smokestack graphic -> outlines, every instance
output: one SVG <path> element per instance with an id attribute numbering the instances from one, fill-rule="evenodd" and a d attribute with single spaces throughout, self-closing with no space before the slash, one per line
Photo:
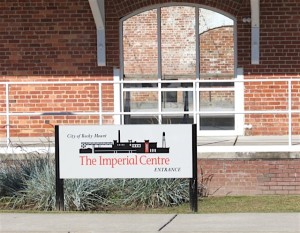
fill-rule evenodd
<path id="1" fill-rule="evenodd" d="M 166 141 L 165 136 L 165 132 L 163 132 L 162 143 L 162 148 L 166 148 Z"/>

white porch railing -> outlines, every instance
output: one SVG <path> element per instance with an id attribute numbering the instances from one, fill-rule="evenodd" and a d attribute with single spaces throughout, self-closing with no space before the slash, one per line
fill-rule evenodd
<path id="1" fill-rule="evenodd" d="M 300 146 L 292 144 L 292 114 L 299 114 L 300 110 L 296 109 L 292 110 L 292 86 L 293 82 L 300 82 L 300 79 L 248 79 L 244 80 L 238 79 L 229 79 L 227 80 L 167 80 L 143 81 L 139 80 L 135 81 L 73 81 L 60 82 L 58 81 L 40 82 L 0 82 L 0 87 L 5 86 L 5 100 L 2 100 L 5 111 L 0 112 L 0 116 L 5 117 L 6 125 L 1 127 L 6 127 L 6 136 L 7 146 L 9 147 L 11 132 L 10 120 L 11 116 L 44 116 L 45 112 L 13 112 L 10 108 L 10 87 L 17 85 L 66 85 L 77 84 L 75 85 L 93 84 L 98 85 L 99 111 L 68 112 L 64 114 L 63 112 L 58 113 L 56 112 L 51 113 L 47 112 L 47 114 L 63 116 L 61 115 L 95 115 L 99 116 L 99 124 L 103 123 L 103 116 L 115 116 L 115 117 L 117 123 L 123 124 L 124 122 L 122 116 L 129 115 L 141 115 L 150 116 L 157 115 L 161 119 L 162 115 L 168 115 L 172 116 L 187 114 L 193 115 L 193 120 L 195 124 L 200 115 L 211 115 L 238 114 L 242 115 L 249 114 L 288 114 L 288 145 L 260 146 L 246 146 L 230 148 L 227 146 L 223 147 L 203 146 L 197 152 L 212 152 L 231 151 L 236 152 L 259 151 L 300 151 Z M 237 83 L 241 84 L 247 82 L 247 83 L 256 82 L 280 82 L 287 85 L 287 102 L 288 104 L 286 109 L 272 110 L 255 110 L 247 111 L 243 110 L 225 111 L 201 111 L 199 106 L 200 100 L 199 93 L 210 91 L 234 91 L 236 90 L 234 86 L 224 87 L 200 87 L 199 83 Z M 138 91 L 149 92 L 156 92 L 158 97 L 158 110 L 149 112 L 150 111 L 127 112 L 124 111 L 124 99 L 120 98 L 121 102 L 120 109 L 110 112 L 103 110 L 102 87 L 108 84 L 120 88 L 120 97 L 122 97 L 124 92 L 134 92 Z M 193 93 L 193 109 L 188 111 L 162 111 L 161 100 L 161 93 L 167 91 L 188 91 Z M 181 87 L 175 88 L 161 87 L 164 83 L 168 84 L 173 83 L 189 83 L 190 87 Z M 153 87 L 142 87 L 138 88 L 134 87 L 124 87 L 124 84 L 135 84 L 138 83 L 157 84 Z"/>

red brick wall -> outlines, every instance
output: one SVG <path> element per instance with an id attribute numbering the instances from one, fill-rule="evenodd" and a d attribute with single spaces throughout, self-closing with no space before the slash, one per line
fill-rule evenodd
<path id="1" fill-rule="evenodd" d="M 271 81 L 269 82 L 245 82 L 245 93 L 244 97 L 245 105 L 245 110 L 257 110 L 284 111 L 288 110 L 288 83 L 280 81 Z M 249 124 L 253 125 L 250 134 L 255 135 L 261 134 L 262 135 L 283 135 L 288 133 L 288 114 L 284 113 L 285 114 L 253 114 L 245 116 L 245 124 Z M 299 110 L 300 93 L 299 92 L 299 82 L 292 82 L 292 110 Z M 299 114 L 292 114 L 292 128 L 293 134 L 299 134 L 299 123 L 300 119 Z M 297 77 L 292 75 L 290 77 Z M 252 79 L 256 77 L 251 76 Z"/>
<path id="2" fill-rule="evenodd" d="M 0 4 L 0 29 L 0 82 L 7 81 L 13 82 L 18 81 L 77 81 L 112 80 L 113 66 L 118 64 L 118 47 L 115 42 L 119 31 L 112 32 L 113 25 L 118 26 L 113 9 L 107 11 L 107 20 L 112 25 L 107 28 L 107 67 L 97 67 L 96 33 L 95 24 L 88 1 L 74 0 L 52 1 L 48 0 L 24 1 L 14 1 L 2 0 Z M 34 111 L 43 113 L 52 112 L 59 112 L 64 113 L 76 111 L 98 111 L 99 107 L 98 92 L 98 85 L 85 85 L 11 85 L 9 90 L 10 106 L 10 111 L 21 113 Z M 47 116 L 14 116 L 10 117 L 11 137 L 34 136 L 53 136 L 53 124 L 99 124 L 99 116 Z M 113 90 L 111 86 L 102 90 L 103 104 L 104 111 L 113 111 Z M 0 113 L 6 112 L 5 101 L 5 86 L 0 84 Z M 0 117 L 0 137 L 5 137 L 6 131 L 6 124 L 5 117 Z M 103 119 L 111 123 L 111 117 Z M 109 7 L 109 0 L 107 6 Z"/>
<path id="3" fill-rule="evenodd" d="M 245 78 L 300 78 L 300 58 L 299 53 L 300 49 L 299 30 L 300 25 L 299 16 L 300 5 L 298 0 L 290 0 L 286 1 L 260 1 L 260 65 L 250 65 L 251 24 L 238 23 L 238 67 L 244 67 Z M 270 83 L 260 84 L 253 86 L 250 83 L 246 83 L 245 104 L 246 109 L 254 108 L 267 110 L 268 109 L 279 110 L 286 109 L 287 97 L 287 91 L 282 89 L 288 84 L 284 83 Z M 263 134 L 286 134 L 288 121 L 286 114 L 277 115 L 265 114 L 264 115 L 246 116 L 245 123 L 253 124 L 252 135 Z M 293 88 L 293 109 L 296 110 L 300 99 L 297 84 Z M 299 114 L 293 116 L 293 134 L 299 134 Z M 249 15 L 249 1 L 244 1 L 243 5 L 240 9 L 239 15 Z"/>
<path id="4" fill-rule="evenodd" d="M 46 84 L 32 84 L 28 85 L 10 85 L 9 92 L 9 104 L 10 112 L 17 113 L 40 113 L 43 115 L 19 116 L 10 116 L 10 129 L 11 137 L 48 137 L 53 136 L 54 131 L 53 126 L 57 124 L 99 124 L 99 115 L 84 115 L 78 116 L 71 114 L 74 112 L 97 112 L 99 109 L 99 88 L 98 84 Z M 102 85 L 103 110 L 112 111 L 114 110 L 113 101 L 113 89 L 112 85 Z M 5 104 L 4 87 L 0 91 L 3 98 L 0 105 L 2 113 L 6 111 Z M 102 117 L 103 123 L 112 123 L 111 117 Z M 6 131 L 6 127 L 1 127 L 0 133 L 0 137 L 5 137 Z M 0 118 L 1 124 L 5 125 L 5 117 Z M 60 115 L 54 117 L 54 113 Z M 68 114 L 68 116 L 63 116 Z"/>
<path id="5" fill-rule="evenodd" d="M 88 1 L 74 0 L 65 0 L 61 1 L 57 0 L 15 1 L 3 0 L 0 4 L 1 9 L 0 13 L 1 19 L 0 23 L 1 29 L 0 39 L 1 63 L 1 75 L 7 75 L 6 79 L 13 80 L 28 80 L 28 76 L 34 76 L 35 80 L 44 79 L 42 80 L 52 79 L 52 76 L 58 76 L 55 78 L 67 79 L 63 76 L 74 76 L 68 78 L 75 79 L 79 76 L 83 76 L 86 80 L 90 75 L 105 76 L 112 74 L 112 66 L 116 64 L 112 54 L 118 47 L 111 47 L 111 42 L 107 44 L 108 50 L 108 67 L 97 67 L 96 62 L 96 34 L 94 21 Z M 107 28 L 107 36 L 109 40 L 113 36 L 117 37 L 117 33 L 112 33 L 113 22 L 114 14 L 108 10 L 108 21 L 112 25 Z"/>
<path id="6" fill-rule="evenodd" d="M 279 194 L 300 194 L 300 159 L 288 159 L 268 160 L 256 159 L 258 160 L 224 159 L 198 159 L 198 180 L 199 182 L 207 177 L 212 176 L 211 182 L 206 185 L 211 195 L 256 195 Z"/>
<path id="7" fill-rule="evenodd" d="M 156 4 L 174 2 L 170 0 L 147 0 L 143 1 L 125 0 L 117 0 L 105 1 L 106 7 L 106 37 L 107 67 L 97 67 L 96 50 L 96 34 L 95 25 L 88 1 L 76 0 L 37 0 L 33 1 L 25 0 L 20 1 L 1 0 L 0 8 L 0 81 L 50 81 L 58 80 L 62 81 L 75 80 L 112 80 L 113 67 L 119 67 L 119 19 L 137 10 Z M 250 6 L 250 1 L 226 0 L 222 1 L 214 0 L 186 0 L 185 3 L 195 3 L 218 9 L 235 16 L 237 20 L 237 66 L 244 68 L 245 78 L 300 78 L 300 60 L 299 17 L 300 5 L 298 0 L 274 1 L 260 0 L 260 31 L 261 35 L 260 46 L 260 57 L 261 61 L 259 65 L 251 65 L 251 24 L 242 22 L 242 18 L 251 15 Z M 275 84 L 260 85 L 255 89 L 250 84 L 246 86 L 245 106 L 247 110 L 254 107 L 260 108 L 265 107 L 269 109 L 282 107 L 286 101 L 286 93 L 282 89 L 282 85 Z M 246 124 L 253 124 L 252 134 L 287 134 L 287 116 L 261 115 L 252 117 L 246 116 Z M 112 108 L 113 102 L 112 93 L 108 90 L 104 93 L 103 106 Z M 293 109 L 298 109 L 300 96 L 296 84 L 293 88 Z M 293 119 L 293 132 L 298 134 L 300 117 L 296 114 Z M 88 110 L 96 109 L 94 98 L 86 98 L 85 103 L 90 106 Z M 5 118 L 0 116 L 0 137 L 5 133 Z M 21 109 L 22 100 L 17 98 L 15 103 L 13 99 L 10 107 Z M 97 121 L 97 119 L 80 117 L 74 123 Z M 46 106 L 36 104 L 35 108 L 43 112 L 47 111 Z M 1 97 L 0 104 L 0 110 L 5 112 L 5 100 Z M 11 127 L 17 129 L 18 119 L 13 119 Z M 24 127 L 28 127 L 29 121 L 37 121 L 34 117 L 23 123 Z M 54 117 L 50 119 L 50 124 L 57 124 L 61 117 L 57 121 Z M 4 87 L 0 85 L 0 96 L 3 96 Z M 60 95 L 68 95 L 65 91 L 61 89 Z M 65 111 L 75 104 L 75 99 Z M 46 120 L 38 119 L 38 125 Z M 16 130 L 13 135 L 17 136 L 20 131 Z M 74 122 L 72 116 L 68 123 Z M 29 89 L 24 92 L 30 93 Z M 265 94 L 270 93 L 271 97 Z"/>
<path id="8" fill-rule="evenodd" d="M 243 23 L 241 22 L 242 18 L 250 14 L 250 1 L 244 1 L 239 11 L 238 17 L 239 23 L 237 24 L 239 33 L 238 34 L 238 67 L 245 67 L 245 75 L 255 75 L 267 78 L 270 77 L 284 77 L 295 76 L 299 77 L 300 65 L 300 60 L 299 53 L 300 49 L 299 30 L 299 15 L 300 5 L 298 0 L 289 0 L 285 1 L 277 0 L 273 1 L 261 0 L 260 3 L 260 61 L 261 61 L 259 65 L 251 65 L 250 62 L 251 28 L 251 24 Z"/>

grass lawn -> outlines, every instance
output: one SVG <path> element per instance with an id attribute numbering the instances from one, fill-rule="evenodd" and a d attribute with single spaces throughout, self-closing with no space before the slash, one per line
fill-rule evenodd
<path id="1" fill-rule="evenodd" d="M 206 213 L 204 214 L 213 213 L 261 213 L 296 212 L 300 212 L 300 195 L 295 196 L 238 196 L 216 197 L 210 197 L 199 200 L 198 205 L 198 213 Z M 147 213 L 191 213 L 189 204 L 186 204 L 175 207 L 142 210 Z M 122 211 L 115 211 L 118 212 L 124 212 Z M 132 211 L 135 212 L 141 212 L 139 211 Z"/>
<path id="2" fill-rule="evenodd" d="M 198 205 L 198 213 L 202 214 L 215 213 L 257 213 L 296 212 L 300 212 L 300 195 L 294 196 L 283 196 L 238 196 L 216 197 L 209 197 L 199 200 Z M 149 209 L 137 208 L 139 209 L 127 209 L 117 208 L 114 210 L 100 211 L 96 213 L 129 213 L 136 214 L 134 213 L 156 214 L 154 213 L 161 214 L 186 213 L 191 213 L 189 203 L 174 207 Z M 3 209 L 3 202 L 1 207 L 0 212 L 38 212 L 40 211 L 22 210 L 11 210 Z M 51 210 L 47 213 L 53 213 Z"/>
<path id="3" fill-rule="evenodd" d="M 272 213 L 281 212 L 300 212 L 300 196 L 245 196 L 241 197 L 210 197 L 203 200 L 198 203 L 199 212 L 204 213 L 244 213 L 256 212 L 267 213 L 274 212 Z"/>

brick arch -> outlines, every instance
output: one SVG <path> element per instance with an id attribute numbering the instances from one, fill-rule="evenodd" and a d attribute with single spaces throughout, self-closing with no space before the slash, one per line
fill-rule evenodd
<path id="1" fill-rule="evenodd" d="M 140 1 L 132 0 L 124 0 L 122 1 L 114 1 L 114 8 L 115 6 L 116 14 L 120 17 L 118 18 L 122 18 L 130 14 L 143 8 L 147 8 L 148 7 L 157 5 L 170 3 L 171 4 L 183 4 L 185 3 L 205 6 L 217 9 L 225 12 L 234 16 L 236 16 L 241 6 L 243 1 L 241 0 L 202 0 L 195 1 L 195 0 L 176 1 L 168 0 L 155 0 L 157 1 L 149 0 Z"/>

